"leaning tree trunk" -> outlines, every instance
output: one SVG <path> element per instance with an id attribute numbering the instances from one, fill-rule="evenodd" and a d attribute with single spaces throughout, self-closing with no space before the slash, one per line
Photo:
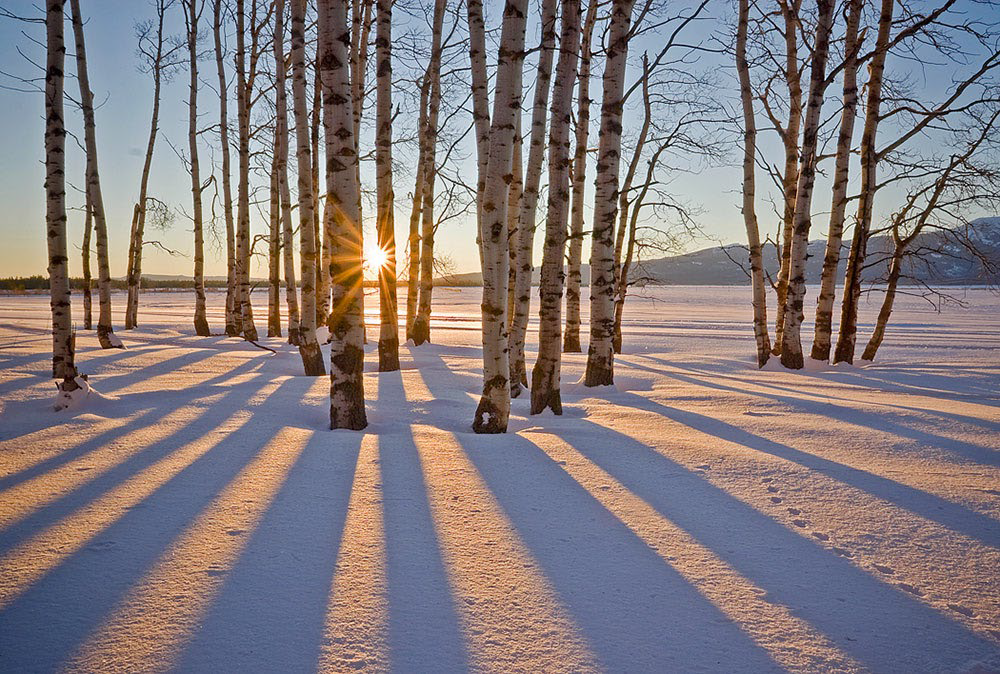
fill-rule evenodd
<path id="1" fill-rule="evenodd" d="M 89 197 L 85 197 L 85 206 L 84 233 L 82 247 L 83 298 L 84 320 L 84 330 L 92 330 L 92 288 L 93 284 L 90 261 L 91 255 L 91 241 L 93 226 L 92 208 L 90 202 Z"/>
<path id="2" fill-rule="evenodd" d="M 65 49 L 64 36 L 64 0 L 47 0 L 46 13 L 47 55 L 45 81 L 45 125 L 46 218 L 49 265 L 48 265 L 53 345 L 53 378 L 63 380 L 56 384 L 62 392 L 68 392 L 77 389 L 74 345 L 75 339 L 72 323 L 67 248 L 65 189 L 65 156 L 64 87 Z"/>
<path id="3" fill-rule="evenodd" d="M 102 348 L 120 348 L 123 344 L 113 335 L 112 318 L 110 265 L 109 259 L 107 225 L 99 173 L 96 134 L 96 125 L 92 91 L 89 82 L 83 20 L 79 0 L 72 0 L 71 4 L 76 50 L 76 57 L 81 106 L 84 119 L 86 158 L 86 185 L 87 219 L 93 218 L 98 265 L 99 314 L 97 329 L 97 337 Z M 85 285 L 89 286 L 89 280 L 85 279 Z"/>
<path id="4" fill-rule="evenodd" d="M 811 220 L 811 208 L 816 169 L 820 118 L 826 87 L 826 65 L 834 16 L 835 4 L 834 0 L 816 0 L 819 10 L 812 57 L 810 87 L 803 127 L 803 136 L 796 197 L 789 275 L 781 349 L 781 362 L 786 368 L 801 369 L 804 363 L 800 331 L 804 314 L 805 278 Z"/>
<path id="5" fill-rule="evenodd" d="M 193 205 L 192 215 L 194 239 L 194 273 L 195 303 L 194 324 L 196 335 L 207 336 L 211 334 L 207 319 L 204 277 L 204 255 L 202 190 L 197 142 L 198 137 L 197 97 L 199 84 L 198 75 L 198 24 L 201 13 L 197 0 L 185 0 L 184 9 L 187 28 L 187 43 L 189 54 L 189 67 L 190 75 L 188 108 L 189 114 L 188 139 L 189 143 L 189 164 Z"/>
<path id="6" fill-rule="evenodd" d="M 742 206 L 742 212 L 747 235 L 751 273 L 753 321 L 758 367 L 763 367 L 769 359 L 770 349 L 767 315 L 766 290 L 762 257 L 762 249 L 755 207 L 755 166 L 757 134 L 749 69 L 746 53 L 749 16 L 749 0 L 740 0 L 736 49 L 736 61 L 739 79 L 744 128 Z"/>
<path id="7" fill-rule="evenodd" d="M 316 334 L 316 296 L 315 292 L 317 245 L 314 224 L 314 207 L 308 102 L 306 94 L 305 32 L 306 0 L 291 0 L 291 49 L 293 105 L 296 133 L 301 274 L 302 280 L 301 300 L 302 310 L 299 334 L 299 348 L 306 376 L 320 376 L 326 373 L 323 358 Z"/>
<path id="8" fill-rule="evenodd" d="M 433 289 L 435 220 L 434 211 L 434 191 L 437 168 L 436 161 L 436 150 L 441 92 L 441 47 L 444 15 L 446 9 L 444 0 L 435 0 L 431 54 L 427 72 L 430 82 L 426 123 L 424 133 L 426 147 L 423 159 L 425 167 L 423 173 L 419 280 L 417 309 L 410 336 L 415 346 L 430 340 L 431 301 Z"/>
<path id="9" fill-rule="evenodd" d="M 595 185 L 595 206 L 591 256 L 591 318 L 590 341 L 584 382 L 586 386 L 613 385 L 614 275 L 614 229 L 616 219 L 621 148 L 622 116 L 625 70 L 628 51 L 631 16 L 634 0 L 613 0 L 608 51 L 603 79 L 603 93 L 600 136 Z"/>
<path id="10" fill-rule="evenodd" d="M 489 144 L 489 156 L 482 202 L 479 209 L 482 219 L 483 290 L 482 309 L 482 331 L 484 378 L 483 392 L 475 413 L 473 428 L 476 433 L 506 433 L 510 413 L 509 364 L 507 345 L 507 318 L 506 303 L 508 270 L 507 233 L 508 185 L 511 169 L 516 116 L 520 112 L 527 0 L 506 0 L 504 10 L 497 69 L 496 86 Z"/>
<path id="11" fill-rule="evenodd" d="M 566 322 L 563 346 L 563 352 L 576 353 L 582 350 L 580 339 L 580 308 L 582 277 L 581 272 L 584 231 L 584 212 L 587 154 L 590 120 L 590 88 L 591 42 L 597 18 L 598 0 L 590 0 L 583 29 L 580 52 L 578 99 L 575 134 L 575 147 L 572 168 L 572 198 L 567 266 L 568 272 L 566 287 Z"/>
<path id="12" fill-rule="evenodd" d="M 385 255 L 385 260 L 378 270 L 380 309 L 380 328 L 378 344 L 379 372 L 399 371 L 399 341 L 395 236 L 394 229 L 394 201 L 392 159 L 392 4 L 393 0 L 377 0 L 376 39 L 376 182 L 377 216 L 376 226 L 378 245 Z"/>
<path id="13" fill-rule="evenodd" d="M 868 93 L 865 108 L 865 120 L 860 150 L 861 177 L 856 222 L 845 277 L 838 339 L 834 355 L 834 363 L 844 362 L 853 363 L 857 334 L 857 316 L 861 290 L 861 274 L 865 261 L 867 244 L 872 221 L 874 200 L 877 187 L 876 174 L 878 156 L 875 144 L 881 105 L 883 77 L 893 21 L 894 0 L 882 0 L 878 33 L 872 59 L 869 65 Z"/>
<path id="14" fill-rule="evenodd" d="M 836 151 L 831 212 L 821 279 L 821 285 L 817 301 L 814 338 L 811 355 L 814 360 L 829 361 L 832 337 L 832 316 L 835 298 L 837 270 L 839 265 L 845 220 L 850 163 L 858 99 L 857 74 L 859 63 L 858 53 L 860 46 L 858 34 L 863 6 L 862 0 L 850 0 L 845 35 L 845 59 L 843 67 L 843 107 Z"/>
<path id="15" fill-rule="evenodd" d="M 901 276 L 904 247 L 897 242 L 891 258 L 885 296 L 878 315 L 873 333 L 870 338 L 862 355 L 862 360 L 873 361 L 884 338 L 885 330 L 892 311 L 899 280 Z"/>
<path id="16" fill-rule="evenodd" d="M 236 256 L 234 216 L 231 180 L 231 163 L 229 142 L 228 89 L 224 60 L 225 56 L 222 39 L 222 24 L 223 0 L 214 0 L 214 11 L 213 30 L 219 92 L 219 125 L 223 202 L 226 233 L 227 280 L 225 314 L 225 331 L 228 336 L 238 336 L 242 331 L 237 297 L 238 293 L 235 256 Z"/>
<path id="17" fill-rule="evenodd" d="M 276 90 L 275 97 L 276 107 L 275 120 L 276 132 L 275 155 L 277 180 L 280 200 L 281 238 L 281 245 L 283 257 L 286 301 L 288 317 L 288 344 L 299 346 L 299 309 L 297 295 L 294 254 L 292 207 L 288 174 L 288 145 L 289 131 L 287 115 L 287 100 L 286 69 L 284 65 L 284 29 L 285 0 L 276 0 L 275 9 L 275 21 L 276 49 L 280 49 L 280 57 L 276 51 L 275 59 L 281 62 L 277 69 L 275 82 Z"/>
<path id="18" fill-rule="evenodd" d="M 551 108 L 548 172 L 549 189 L 546 218 L 546 231 L 539 291 L 540 301 L 538 357 L 532 371 L 531 384 L 531 414 L 538 414 L 548 407 L 557 415 L 562 413 L 560 390 L 563 268 L 570 200 L 570 143 L 569 136 L 572 101 L 580 39 L 580 0 L 561 0 L 562 23 L 560 41 L 560 53 Z"/>
<path id="19" fill-rule="evenodd" d="M 356 164 L 359 160 L 354 135 L 349 63 L 350 39 L 343 0 L 319 0 L 319 62 L 321 66 L 326 147 L 326 180 L 328 205 L 324 225 L 335 244 L 332 257 L 332 311 L 329 319 L 331 354 L 330 429 L 361 430 L 367 426 L 363 382 L 364 356 L 364 327 L 362 316 L 363 279 L 361 225 L 359 217 L 360 190 Z"/>
<path id="20" fill-rule="evenodd" d="M 250 170 L 250 112 L 252 92 L 252 79 L 248 78 L 246 63 L 245 30 L 245 13 L 244 0 L 236 0 L 236 51 L 237 97 L 239 136 L 239 161 L 238 206 L 236 241 L 237 274 L 239 309 L 244 339 L 256 342 L 258 335 L 254 323 L 251 303 L 250 256 L 251 245 L 250 234 L 249 176 Z"/>
<path id="21" fill-rule="evenodd" d="M 772 346 L 775 354 L 780 353 L 784 326 L 791 258 L 791 243 L 793 232 L 800 151 L 799 138 L 802 119 L 802 94 L 798 47 L 799 16 L 802 0 L 785 0 L 780 6 L 784 24 L 785 52 L 785 76 L 789 97 L 788 121 L 784 129 L 779 130 L 784 147 L 785 159 L 782 177 L 783 209 L 782 225 L 780 237 L 780 259 L 776 290 L 777 300 L 775 341 Z"/>
<path id="22" fill-rule="evenodd" d="M 518 225 L 516 241 L 512 237 L 510 245 L 517 247 L 514 298 L 514 314 L 510 318 L 509 353 L 511 397 L 519 397 L 522 386 L 528 386 L 524 353 L 530 306 L 531 285 L 533 269 L 532 261 L 540 178 L 545 151 L 545 138 L 552 67 L 555 43 L 557 0 L 543 0 L 541 10 L 541 34 L 539 59 L 534 91 L 528 156 L 518 218 Z"/>

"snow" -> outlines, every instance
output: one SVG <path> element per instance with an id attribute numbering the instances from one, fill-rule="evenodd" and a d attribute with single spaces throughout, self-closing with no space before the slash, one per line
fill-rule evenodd
<path id="1" fill-rule="evenodd" d="M 117 332 L 129 350 L 101 350 L 93 332 L 77 332 L 78 367 L 94 390 L 68 408 L 53 412 L 46 297 L 0 297 L 0 671 L 283 671 L 766 672 L 771 671 L 1000 672 L 1000 298 L 984 290 L 966 291 L 967 308 L 948 304 L 940 314 L 923 301 L 902 296 L 877 361 L 848 366 L 811 362 L 800 372 L 754 367 L 748 294 L 743 288 L 647 288 L 626 308 L 625 353 L 616 359 L 616 386 L 592 390 L 582 385 L 584 354 L 567 354 L 563 367 L 563 415 L 528 416 L 529 395 L 514 400 L 509 434 L 477 437 L 470 428 L 482 381 L 478 289 L 437 289 L 431 345 L 401 347 L 401 372 L 376 373 L 377 301 L 368 299 L 367 433 L 327 431 L 329 379 L 301 377 L 301 360 L 284 339 L 261 339 L 276 355 L 226 336 L 195 337 L 190 327 L 192 293 L 145 293 L 138 330 Z M 209 319 L 222 332 L 223 294 L 209 293 Z M 865 338 L 880 298 L 872 297 L 861 320 Z M 529 366 L 535 355 L 534 322 L 529 333 Z M 254 310 L 262 329 L 266 306 Z M 115 294 L 117 320 L 125 298 Z"/>

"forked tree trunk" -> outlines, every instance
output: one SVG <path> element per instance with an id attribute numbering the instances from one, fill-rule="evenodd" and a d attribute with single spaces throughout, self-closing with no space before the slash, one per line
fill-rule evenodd
<path id="1" fill-rule="evenodd" d="M 441 67 L 442 35 L 445 7 L 445 0 L 435 0 L 431 54 L 427 70 L 430 81 L 426 123 L 424 133 L 425 143 L 421 224 L 420 257 L 417 312 L 413 323 L 411 338 L 415 346 L 430 340 L 431 301 L 433 289 L 435 219 L 434 210 L 434 192 L 437 169 L 436 160 L 436 150 L 441 92 Z"/>
<path id="2" fill-rule="evenodd" d="M 603 80 L 603 93 L 600 137 L 595 185 L 595 206 L 591 256 L 591 318 L 590 340 L 584 382 L 586 386 L 613 385 L 614 275 L 614 232 L 616 219 L 621 148 L 622 116 L 625 70 L 628 52 L 631 17 L 634 0 L 613 0 L 608 50 Z"/>
<path id="3" fill-rule="evenodd" d="M 306 376 L 320 376 L 326 373 L 323 358 L 316 334 L 316 296 L 315 292 L 317 245 L 314 223 L 314 203 L 308 103 L 306 92 L 305 31 L 306 0 L 291 0 L 291 48 L 293 105 L 296 133 L 301 274 L 302 280 L 299 349 Z"/>
<path id="4" fill-rule="evenodd" d="M 859 28 L 863 6 L 862 0 L 850 0 L 845 31 L 845 59 L 843 67 L 843 107 L 836 151 L 831 211 L 821 279 L 821 285 L 817 301 L 814 338 L 811 355 L 814 360 L 829 361 L 832 337 L 832 317 L 845 220 L 850 163 L 858 99 L 857 74 L 859 63 Z"/>
<path id="5" fill-rule="evenodd" d="M 376 227 L 378 244 L 386 259 L 378 270 L 380 309 L 380 327 L 378 344 L 379 372 L 399 371 L 399 341 L 395 236 L 394 229 L 394 200 L 392 158 L 392 0 L 377 0 L 376 39 L 376 182 L 377 216 Z"/>
<path id="6" fill-rule="evenodd" d="M 876 136 L 880 113 L 884 70 L 893 22 L 894 0 L 882 0 L 875 48 L 869 68 L 868 91 L 865 109 L 865 120 L 860 149 L 861 172 L 857 213 L 845 277 L 838 338 L 833 361 L 853 363 L 856 342 L 858 306 L 861 292 L 861 273 L 865 262 L 867 245 L 872 219 L 877 180 L 876 172 L 878 161 L 876 146 Z"/>
<path id="7" fill-rule="evenodd" d="M 253 83 L 253 76 L 247 72 L 245 37 L 245 9 L 244 0 L 236 0 L 236 53 L 237 97 L 239 136 L 239 167 L 237 228 L 236 239 L 238 294 L 242 329 L 244 338 L 250 341 L 256 341 L 258 336 L 253 319 L 251 300 L 250 264 L 251 258 L 249 184 L 250 160 L 250 112 Z M 252 59 L 256 57 L 254 45 L 257 39 L 253 39 L 250 51 Z"/>
<path id="8" fill-rule="evenodd" d="M 582 277 L 581 272 L 584 229 L 584 211 L 586 170 L 590 120 L 590 89 L 591 43 L 597 17 L 598 0 L 590 0 L 582 32 L 578 78 L 579 82 L 577 97 L 578 103 L 575 133 L 575 146 L 572 167 L 572 199 L 568 251 L 566 293 L 566 325 L 562 351 L 569 353 L 576 353 L 582 350 L 580 339 L 580 308 Z"/>
<path id="9" fill-rule="evenodd" d="M 332 257 L 332 306 L 329 320 L 331 353 L 330 368 L 330 429 L 361 430 L 367 426 L 363 382 L 364 356 L 364 325 L 362 321 L 362 303 L 363 285 L 361 223 L 359 218 L 360 188 L 357 178 L 357 156 L 354 132 L 349 63 L 350 41 L 344 2 L 340 0 L 319 0 L 319 63 L 321 67 L 326 148 L 326 180 L 328 205 L 324 225 L 335 245 Z"/>
<path id="10" fill-rule="evenodd" d="M 785 162 L 782 176 L 783 208 L 782 226 L 780 238 L 780 262 L 776 288 L 777 300 L 775 341 L 772 346 L 775 354 L 780 353 L 784 326 L 791 257 L 791 244 L 794 221 L 800 150 L 799 140 L 802 116 L 802 101 L 801 72 L 799 68 L 798 35 L 800 28 L 799 16 L 802 0 L 781 0 L 780 9 L 784 21 L 785 55 L 785 76 L 789 97 L 789 111 L 787 124 L 781 132 L 785 155 Z"/>
<path id="11" fill-rule="evenodd" d="M 514 314 L 510 318 L 509 351 L 511 397 L 519 397 L 522 386 L 528 386 L 524 353 L 524 347 L 529 316 L 531 287 L 533 268 L 533 250 L 540 179 L 545 152 L 545 136 L 556 30 L 557 0 L 543 0 L 541 4 L 541 34 L 539 59 L 534 90 L 528 154 L 524 182 L 524 188 L 519 209 L 517 237 L 510 239 L 510 245 L 517 247 L 514 298 Z"/>
<path id="12" fill-rule="evenodd" d="M 53 378 L 63 380 L 56 383 L 61 391 L 68 392 L 77 389 L 74 343 L 68 270 L 65 194 L 65 149 L 64 94 L 65 45 L 64 38 L 64 0 L 47 0 L 46 15 L 45 131 L 46 209 L 47 242 L 49 261 L 48 266 L 53 345 Z"/>
<path id="13" fill-rule="evenodd" d="M 97 337 L 102 348 L 113 348 L 123 346 L 113 334 L 109 258 L 107 226 L 99 173 L 96 134 L 96 125 L 92 91 L 89 82 L 83 21 L 79 0 L 71 0 L 72 22 L 75 35 L 77 71 L 80 90 L 80 100 L 84 121 L 86 156 L 86 190 L 87 228 L 89 232 L 91 217 L 95 236 L 98 267 L 99 312 L 97 330 Z M 87 265 L 85 276 L 89 278 L 89 233 L 84 246 Z M 85 311 L 89 314 L 88 300 L 90 279 L 85 277 Z"/>
<path id="14" fill-rule="evenodd" d="M 152 65 L 152 74 L 154 83 L 153 100 L 150 129 L 140 182 L 139 197 L 136 205 L 131 233 L 127 274 L 127 293 L 124 325 L 125 329 L 132 329 L 138 326 L 137 318 L 142 264 L 144 233 L 147 208 L 149 179 L 155 144 L 158 133 L 158 124 L 164 64 L 164 48 L 165 42 L 164 25 L 166 12 L 171 0 L 157 0 L 157 27 L 156 50 Z"/>
<path id="15" fill-rule="evenodd" d="M 185 0 L 183 5 L 187 30 L 187 40 L 190 76 L 188 108 L 189 114 L 188 136 L 189 146 L 189 166 L 193 204 L 192 216 L 194 239 L 194 271 L 195 303 L 194 324 L 196 335 L 207 336 L 211 334 L 207 319 L 204 277 L 204 255 L 202 190 L 198 150 L 198 133 L 197 100 L 199 82 L 198 77 L 198 44 L 199 20 L 205 4 L 196 0 Z"/>
<path id="16" fill-rule="evenodd" d="M 224 0 L 214 0 L 213 30 L 219 92 L 219 126 L 223 201 L 226 238 L 227 279 L 225 313 L 225 331 L 228 336 L 238 336 L 242 332 L 240 319 L 237 287 L 234 213 L 231 180 L 231 167 L 228 110 L 228 87 L 224 61 L 225 56 L 222 38 L 223 20 L 222 16 Z"/>
<path id="17" fill-rule="evenodd" d="M 300 321 L 296 282 L 294 250 L 292 207 L 288 174 L 288 148 L 289 130 L 287 114 L 287 100 L 286 69 L 284 65 L 285 15 L 285 0 L 275 0 L 275 24 L 276 44 L 281 51 L 281 66 L 276 70 L 275 92 L 276 112 L 275 116 L 276 136 L 275 153 L 277 178 L 280 201 L 281 233 L 281 245 L 283 258 L 286 302 L 288 318 L 288 344 L 299 346 Z"/>
<path id="18" fill-rule="evenodd" d="M 739 79 L 743 120 L 743 163 L 742 212 L 747 236 L 751 276 L 753 321 L 758 367 L 764 367 L 770 356 L 770 348 L 767 315 L 766 290 L 762 257 L 762 249 L 755 207 L 755 166 L 757 133 L 749 68 L 746 54 L 749 17 L 749 0 L 740 0 L 736 49 L 736 62 Z"/>
<path id="19" fill-rule="evenodd" d="M 90 204 L 89 197 L 85 197 L 85 205 L 84 234 L 82 246 L 83 301 L 84 317 L 84 330 L 92 330 L 92 288 L 93 284 L 90 261 L 91 254 L 92 222 L 92 209 Z"/>
<path id="20" fill-rule="evenodd" d="M 800 330 L 804 315 L 805 278 L 811 220 L 812 197 L 815 181 L 821 112 L 827 86 L 826 69 L 830 37 L 834 19 L 835 2 L 831 0 L 816 0 L 819 9 L 812 56 L 809 93 L 803 127 L 803 134 L 796 199 L 789 275 L 781 350 L 781 362 L 786 368 L 801 369 L 804 364 Z"/>
<path id="21" fill-rule="evenodd" d="M 492 120 L 489 138 L 489 156 L 482 202 L 479 209 L 482 217 L 483 288 L 482 311 L 482 332 L 484 376 L 483 392 L 474 416 L 473 428 L 476 433 L 506 433 L 510 413 L 509 362 L 507 347 L 507 316 L 506 305 L 508 270 L 507 231 L 508 188 L 512 163 L 512 148 L 515 132 L 516 115 L 520 112 L 527 0 L 506 0 L 503 15 Z"/>
<path id="22" fill-rule="evenodd" d="M 570 201 L 570 121 L 580 37 L 580 0 L 561 0 L 562 23 L 560 41 L 560 53 L 552 102 L 549 141 L 548 181 L 549 188 L 546 218 L 546 232 L 540 282 L 540 311 L 538 356 L 532 371 L 531 384 L 531 414 L 538 414 L 548 407 L 557 415 L 562 413 L 560 392 L 563 267 Z"/>

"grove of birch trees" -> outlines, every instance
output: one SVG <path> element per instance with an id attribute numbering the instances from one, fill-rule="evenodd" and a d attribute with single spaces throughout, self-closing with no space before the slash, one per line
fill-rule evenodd
<path id="1" fill-rule="evenodd" d="M 138 328 L 144 250 L 164 247 L 156 232 L 179 222 L 190 225 L 194 285 L 193 332 L 206 337 L 216 331 L 260 345 L 252 307 L 255 268 L 266 270 L 267 337 L 283 337 L 299 351 L 304 376 L 330 375 L 330 428 L 365 429 L 366 264 L 374 278 L 366 292 L 376 296 L 378 371 L 400 370 L 400 331 L 413 349 L 433 340 L 433 290 L 450 265 L 434 241 L 442 224 L 460 228 L 481 261 L 483 390 L 471 422 L 476 433 L 506 433 L 513 399 L 530 390 L 530 414 L 561 413 L 561 359 L 587 345 L 583 383 L 590 388 L 613 385 L 615 355 L 626 348 L 623 318 L 630 289 L 645 281 L 643 261 L 675 250 L 698 232 L 698 206 L 671 187 L 676 178 L 713 165 L 742 176 L 717 191 L 742 211 L 757 367 L 776 355 L 785 368 L 801 369 L 808 359 L 853 363 L 860 337 L 859 300 L 876 279 L 883 298 L 862 359 L 874 360 L 909 269 L 937 253 L 921 243 L 930 230 L 979 256 L 973 221 L 978 214 L 999 212 L 1000 9 L 989 0 L 972 12 L 954 0 L 698 0 L 676 4 L 658 0 L 461 0 L 142 0 L 151 19 L 136 26 L 138 68 L 150 78 L 150 125 L 135 202 L 129 214 L 106 212 L 97 157 L 98 134 L 109 112 L 95 107 L 85 34 L 92 0 L 46 0 L 44 17 L 2 16 L 45 24 L 44 86 L 46 223 L 53 340 L 53 375 L 65 393 L 80 387 L 69 291 L 66 174 L 67 111 L 81 114 L 86 168 L 83 193 L 84 329 L 91 329 L 91 242 L 97 250 L 98 340 L 103 348 L 123 346 L 113 329 L 109 231 L 128 230 L 123 329 Z M 172 148 L 189 183 L 190 203 L 170 207 L 158 194 L 153 151 Z M 186 71 L 186 144 L 175 144 L 162 132 L 164 91 Z M 205 255 L 217 247 L 226 263 L 224 323 L 213 327 L 206 306 Z M 805 271 L 820 218 L 826 231 L 811 350 L 804 349 L 810 294 Z M 526 353 L 534 292 L 538 292 L 538 356 L 530 368 Z M 73 30 L 75 73 L 66 74 L 65 21 Z M 66 77 L 79 81 L 79 100 L 66 93 Z M 773 250 L 778 270 L 770 274 L 764 259 Z M 405 310 L 399 310 L 398 288 L 406 288 Z M 396 210 L 409 216 L 398 232 Z M 586 291 L 590 319 L 580 310 Z"/>

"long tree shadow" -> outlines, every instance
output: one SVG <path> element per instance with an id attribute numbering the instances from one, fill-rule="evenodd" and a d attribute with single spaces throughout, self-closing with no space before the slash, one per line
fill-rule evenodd
<path id="1" fill-rule="evenodd" d="M 245 422 L 176 473 L 135 506 L 114 517 L 112 523 L 62 559 L 0 611 L 0 647 L 4 668 L 13 671 L 53 671 L 81 645 L 84 639 L 94 631 L 171 543 L 220 493 L 272 437 L 282 423 L 281 412 L 264 412 L 265 400 Z M 164 457 L 227 422 L 235 410 L 246 408 L 246 397 L 256 390 L 252 382 L 239 394 L 234 394 L 225 405 L 215 406 L 195 425 L 159 444 L 155 454 Z M 106 480 L 95 480 L 46 509 L 44 517 L 30 518 L 35 530 L 45 522 L 53 522 L 58 514 L 68 515 L 140 468 L 135 465 L 112 470 Z M 293 396 L 300 399 L 312 384 L 311 378 L 288 379 L 277 386 L 270 397 Z M 0 536 L 4 550 L 30 532 L 21 527 L 27 520 Z"/>
<path id="2" fill-rule="evenodd" d="M 844 652 L 874 671 L 944 671 L 996 651 L 996 645 L 895 587 L 877 579 L 821 545 L 798 534 L 635 439 L 585 419 L 545 420 L 567 443 L 766 592 L 768 601 L 786 606 L 824 634 Z M 707 652 L 721 658 L 719 671 L 767 669 L 766 655 L 733 626 L 720 627 L 710 607 L 681 582 L 645 544 L 604 511 L 591 495 L 538 447 L 513 435 L 498 441 L 460 433 L 459 441 L 609 667 L 619 668 L 652 651 L 660 662 L 669 662 L 680 670 L 704 665 Z M 944 511 L 931 512 L 935 498 L 884 479 L 808 455 L 708 417 L 665 407 L 628 393 L 623 400 L 631 407 L 650 410 L 685 426 L 789 460 L 894 501 L 989 543 L 995 526 L 943 501 Z M 435 385 L 438 393 L 469 383 L 456 376 Z M 685 635 L 677 642 L 669 636 Z"/>

